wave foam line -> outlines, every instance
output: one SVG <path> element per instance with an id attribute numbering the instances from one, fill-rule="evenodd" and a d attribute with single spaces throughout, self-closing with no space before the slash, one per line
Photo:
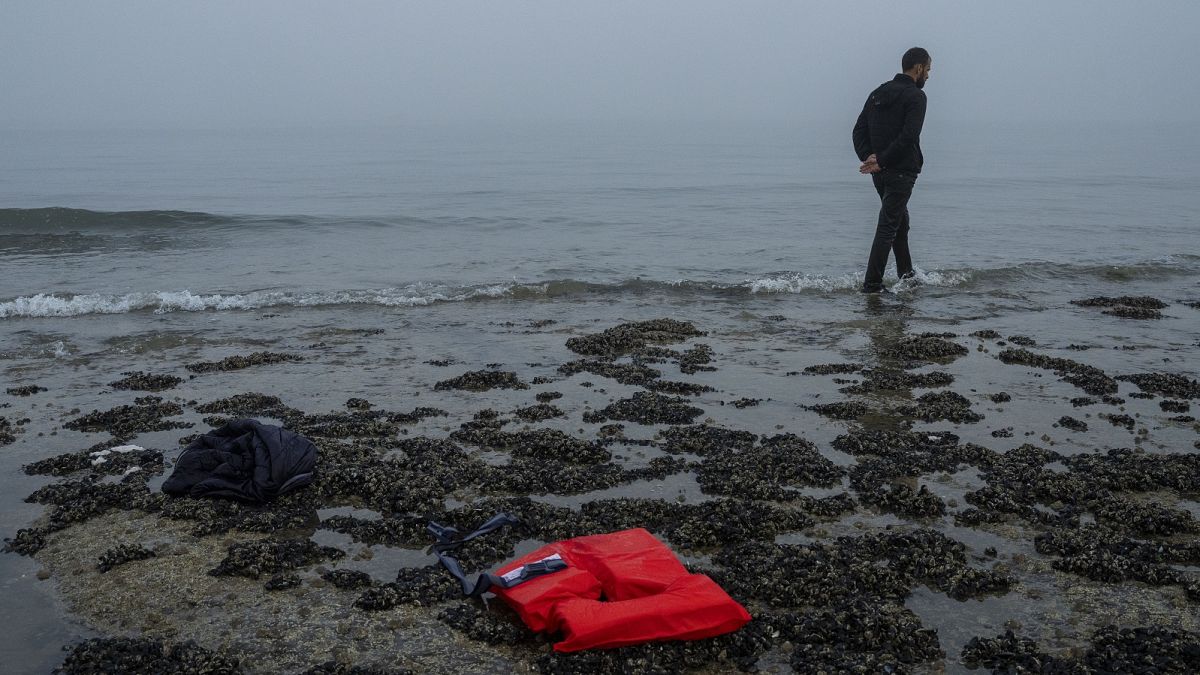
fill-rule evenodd
<path id="1" fill-rule="evenodd" d="M 511 293 L 512 285 L 496 285 L 456 290 L 413 287 L 394 289 L 300 293 L 278 292 L 256 292 L 241 294 L 198 294 L 187 291 L 161 291 L 120 295 L 90 294 L 71 295 L 37 294 L 0 303 L 0 318 L 37 317 L 69 317 L 96 314 L 120 314 L 146 310 L 161 313 L 180 311 L 243 310 L 280 306 L 309 306 L 359 304 L 387 306 L 419 306 L 442 302 L 462 301 L 477 298 L 502 297 Z"/>
<path id="2" fill-rule="evenodd" d="M 754 294 L 789 293 L 800 293 L 808 291 L 818 291 L 829 292 L 847 290 L 856 290 L 862 286 L 863 272 L 854 272 L 833 276 L 800 274 L 796 273 L 766 276 L 745 282 L 749 292 Z M 961 285 L 971 280 L 972 274 L 967 271 L 928 271 L 917 269 L 913 282 L 901 281 L 892 288 L 897 292 L 906 292 L 920 286 L 938 286 L 947 287 Z"/>

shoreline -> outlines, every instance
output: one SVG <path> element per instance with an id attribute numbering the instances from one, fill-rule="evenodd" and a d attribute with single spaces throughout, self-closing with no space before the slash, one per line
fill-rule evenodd
<path id="1" fill-rule="evenodd" d="M 988 320 L 949 326 L 907 315 L 901 302 L 880 304 L 875 318 L 823 335 L 793 317 L 758 314 L 755 331 L 731 332 L 707 311 L 637 308 L 642 317 L 677 316 L 691 322 L 632 329 L 615 317 L 558 322 L 539 316 L 493 322 L 481 336 L 459 328 L 451 343 L 397 326 L 331 329 L 264 345 L 201 345 L 163 362 L 129 354 L 121 366 L 93 365 L 7 403 L 43 402 L 14 433 L 14 443 L 47 432 L 65 449 L 45 484 L 88 476 L 106 433 L 162 454 L 120 456 L 83 495 L 44 494 L 48 507 L 84 519 L 46 536 L 46 546 L 35 554 L 73 614 L 103 635 L 140 634 L 173 642 L 181 635 L 242 660 L 251 672 L 291 672 L 328 663 L 450 672 L 617 667 L 625 658 L 702 670 L 832 663 L 844 658 L 870 666 L 875 654 L 909 655 L 917 672 L 961 671 L 963 646 L 1012 632 L 1058 658 L 1085 659 L 1095 631 L 1133 611 L 1134 625 L 1167 625 L 1196 634 L 1197 552 L 1185 547 L 1195 539 L 1200 483 L 1169 483 L 1198 453 L 1192 381 L 1135 376 L 1176 371 L 1196 350 L 1168 349 L 1176 363 L 1113 370 L 1114 350 L 1073 350 L 1031 326 L 1027 336 L 985 331 Z M 735 636 L 563 659 L 497 612 L 480 613 L 445 590 L 449 575 L 424 572 L 420 521 L 434 514 L 471 527 L 501 505 L 523 511 L 533 531 L 481 544 L 468 558 L 483 570 L 545 541 L 644 524 L 698 570 L 707 571 L 759 619 Z M 319 482 L 261 512 L 209 504 L 182 506 L 155 496 L 181 438 L 242 415 L 283 422 L 317 441 L 327 465 Z M 265 537 L 339 547 L 346 555 L 250 576 L 208 576 L 234 545 Z M 824 587 L 817 576 L 771 600 L 750 570 L 809 570 L 796 557 L 817 549 L 832 557 Z M 1115 550 L 1147 569 L 1182 567 L 1180 583 L 1104 582 Z M 103 387 L 103 395 L 83 393 L 70 411 L 43 405 L 78 377 L 115 383 L 136 370 L 130 385 L 159 392 Z M 866 645 L 849 630 L 813 642 L 813 629 L 839 617 L 892 635 Z M 156 553 L 100 572 L 94 565 L 118 541 Z M 1175 560 L 1157 559 L 1125 542 L 1183 544 Z M 409 341 L 399 359 L 373 343 L 399 332 Z M 300 585 L 269 592 L 262 585 L 278 574 L 297 574 Z M 346 575 L 322 576 L 336 569 L 370 574 L 370 588 L 352 588 Z M 890 571 L 874 591 L 863 575 L 880 565 Z M 368 610 L 354 604 L 369 593 L 391 607 Z M 328 391 L 307 397 L 303 387 L 319 381 Z M 1116 447 L 1146 447 L 1146 452 L 1109 454 Z M 1028 644 L 1011 643 L 1009 652 L 1034 653 Z M 243 623 L 222 633 L 223 618 Z M 59 434 L 56 421 L 81 428 Z M 351 384 L 369 374 L 372 387 Z M 405 495 L 388 490 L 402 479 Z"/>

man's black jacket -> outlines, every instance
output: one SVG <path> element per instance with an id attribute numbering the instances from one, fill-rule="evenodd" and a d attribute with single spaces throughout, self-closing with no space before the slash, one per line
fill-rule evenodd
<path id="1" fill-rule="evenodd" d="M 919 173 L 923 165 L 923 157 L 919 143 L 919 139 L 926 111 L 926 95 L 907 74 L 899 73 L 890 81 L 882 84 L 870 94 L 853 130 L 853 144 L 860 161 L 865 161 L 869 155 L 875 154 L 879 165 L 885 169 Z"/>
<path id="2" fill-rule="evenodd" d="M 251 419 L 234 420 L 192 441 L 178 458 L 173 473 L 162 485 L 162 491 L 173 496 L 210 497 L 227 497 L 254 503 L 264 503 L 311 482 L 317 456 L 317 447 L 306 438 L 283 428 L 263 424 Z"/>

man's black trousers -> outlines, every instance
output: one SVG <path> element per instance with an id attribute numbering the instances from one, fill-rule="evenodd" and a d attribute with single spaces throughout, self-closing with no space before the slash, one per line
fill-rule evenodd
<path id="1" fill-rule="evenodd" d="M 890 252 L 894 251 L 898 275 L 902 280 L 914 274 L 908 243 L 909 215 L 907 207 L 916 179 L 915 173 L 885 170 L 871 175 L 881 201 L 881 205 L 874 239 L 870 254 L 863 287 L 864 291 L 872 292 L 882 290 L 882 280 Z"/>

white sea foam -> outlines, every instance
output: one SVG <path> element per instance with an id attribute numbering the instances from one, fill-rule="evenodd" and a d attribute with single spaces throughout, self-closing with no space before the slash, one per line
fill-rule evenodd
<path id="1" fill-rule="evenodd" d="M 758 278 L 747 282 L 749 289 L 751 293 L 796 293 L 815 290 L 820 291 L 831 291 L 855 288 L 861 284 L 861 275 L 853 273 L 848 273 L 836 276 L 812 275 L 795 273 Z"/>
<path id="2" fill-rule="evenodd" d="M 834 291 L 860 288 L 862 283 L 863 271 L 831 276 L 794 273 L 770 276 L 749 280 L 746 284 L 751 293 L 799 293 L 809 291 Z M 956 286 L 970 280 L 970 273 L 963 271 L 928 271 L 917 268 L 912 281 L 898 281 L 890 288 L 900 294 L 921 286 Z"/>
<path id="3" fill-rule="evenodd" d="M 135 445 L 122 445 L 106 449 L 93 452 L 88 455 L 92 458 L 92 465 L 97 466 L 106 462 L 109 455 L 130 452 L 145 450 L 143 447 Z"/>
<path id="4" fill-rule="evenodd" d="M 307 292 L 291 291 L 258 291 L 228 294 L 200 294 L 185 290 L 167 290 L 116 295 L 91 293 L 74 295 L 38 294 L 0 302 L 0 319 L 30 317 L 65 317 L 150 311 L 155 313 L 248 310 L 283 306 L 306 307 L 334 305 L 371 305 L 389 307 L 409 307 L 492 298 L 523 298 L 568 295 L 601 289 L 639 291 L 655 287 L 676 292 L 748 292 L 753 294 L 823 292 L 856 289 L 861 283 L 861 272 L 846 272 L 838 276 L 789 273 L 760 277 L 739 283 L 695 282 L 681 279 L 668 282 L 640 280 L 611 284 L 583 282 L 569 279 L 549 282 L 521 283 L 517 281 L 474 286 L 454 286 L 426 283 L 391 288 Z M 893 287 L 900 293 L 918 285 L 951 286 L 961 284 L 970 278 L 970 273 L 957 271 L 942 272 L 918 270 L 915 284 L 902 281 Z M 67 354 L 64 347 L 58 357 Z"/>
<path id="5" fill-rule="evenodd" d="M 197 294 L 190 291 L 160 291 L 119 295 L 90 294 L 70 295 L 40 294 L 18 298 L 0 303 L 0 318 L 35 317 L 67 317 L 97 314 L 118 314 L 147 310 L 157 313 L 237 310 L 244 310 L 281 306 L 309 307 L 326 305 L 361 304 L 404 307 L 429 305 L 434 303 L 463 301 L 478 298 L 497 298 L 511 294 L 516 285 L 508 284 L 456 288 L 423 284 L 400 288 L 299 293 L 275 291 L 263 291 L 240 294 Z M 545 294 L 544 285 L 523 287 L 528 292 Z"/>

